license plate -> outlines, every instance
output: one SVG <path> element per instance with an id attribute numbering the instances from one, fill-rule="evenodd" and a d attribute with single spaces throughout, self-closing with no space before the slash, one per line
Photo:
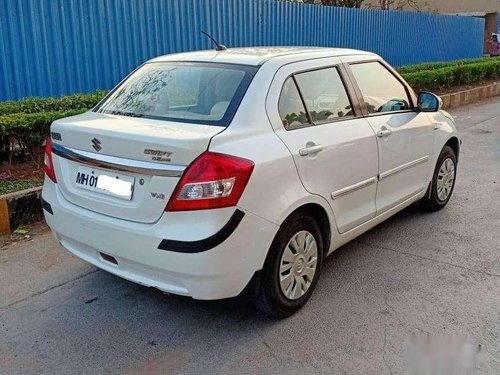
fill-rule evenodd
<path id="1" fill-rule="evenodd" d="M 88 190 L 107 195 L 126 200 L 131 200 L 132 196 L 135 178 L 130 176 L 125 175 L 102 170 L 84 167 L 79 167 L 75 179 L 75 183 L 77 187 Z"/>

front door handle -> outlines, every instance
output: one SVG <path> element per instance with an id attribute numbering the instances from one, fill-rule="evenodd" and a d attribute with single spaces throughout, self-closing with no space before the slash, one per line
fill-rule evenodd
<path id="1" fill-rule="evenodd" d="M 392 133 L 392 130 L 389 129 L 384 126 L 383 126 L 379 132 L 377 132 L 377 136 L 380 138 L 387 137 Z"/>
<path id="2" fill-rule="evenodd" d="M 300 149 L 299 151 L 299 155 L 302 156 L 313 155 L 318 153 L 322 151 L 323 147 L 322 145 L 313 144 L 311 145 L 308 143 L 305 148 Z"/>

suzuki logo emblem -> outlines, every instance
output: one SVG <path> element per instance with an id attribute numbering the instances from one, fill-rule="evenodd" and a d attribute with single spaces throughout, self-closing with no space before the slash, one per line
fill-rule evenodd
<path id="1" fill-rule="evenodd" d="M 102 149 L 101 144 L 101 143 L 97 138 L 93 138 L 91 141 L 93 145 L 92 147 L 98 152 Z"/>

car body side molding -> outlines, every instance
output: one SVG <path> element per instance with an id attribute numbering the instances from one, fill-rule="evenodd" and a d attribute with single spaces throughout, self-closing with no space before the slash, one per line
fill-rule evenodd
<path id="1" fill-rule="evenodd" d="M 402 165 L 379 174 L 379 180 L 381 180 L 388 177 L 413 167 L 422 163 L 426 163 L 429 159 L 429 156 L 425 156 L 420 158 Z"/>
<path id="2" fill-rule="evenodd" d="M 370 178 L 352 185 L 346 187 L 331 193 L 331 198 L 335 200 L 336 199 L 342 196 L 344 196 L 361 189 L 371 185 L 377 182 L 377 176 L 376 178 L 375 176 Z"/>

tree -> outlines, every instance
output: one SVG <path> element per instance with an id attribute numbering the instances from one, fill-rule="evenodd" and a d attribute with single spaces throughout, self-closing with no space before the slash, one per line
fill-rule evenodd
<path id="1" fill-rule="evenodd" d="M 360 8 L 364 0 L 321 0 L 320 2 L 322 5 L 329 6 L 345 7 L 356 8 Z"/>
<path id="2" fill-rule="evenodd" d="M 355 8 L 360 8 L 363 3 L 366 0 L 288 0 L 294 2 L 299 2 L 309 4 L 318 4 L 326 6 L 346 7 Z"/>
<path id="3" fill-rule="evenodd" d="M 389 9 L 397 10 L 401 10 L 410 9 L 415 11 L 420 12 L 428 8 L 428 2 L 419 0 L 377 0 L 378 4 L 377 8 L 384 10 L 391 10 Z M 371 5 L 373 4 L 368 4 Z"/>
<path id="4" fill-rule="evenodd" d="M 361 8 L 362 6 L 367 8 L 387 10 L 413 10 L 418 12 L 423 11 L 429 11 L 429 6 L 426 0 L 287 0 L 293 2 L 297 2 L 309 4 L 319 4 L 325 6 L 347 7 L 352 8 Z"/>

